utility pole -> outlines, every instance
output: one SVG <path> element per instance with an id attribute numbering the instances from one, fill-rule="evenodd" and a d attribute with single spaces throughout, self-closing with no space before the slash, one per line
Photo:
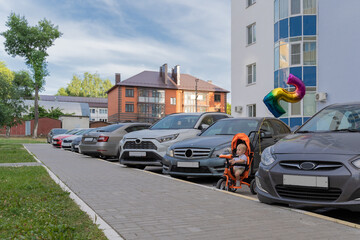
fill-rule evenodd
<path id="1" fill-rule="evenodd" d="M 199 79 L 196 78 L 195 81 L 195 112 L 197 112 L 197 99 L 198 97 L 197 86 Z"/>

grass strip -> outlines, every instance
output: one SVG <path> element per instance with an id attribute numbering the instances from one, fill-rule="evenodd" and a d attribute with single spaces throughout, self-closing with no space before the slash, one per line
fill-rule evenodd
<path id="1" fill-rule="evenodd" d="M 50 177 L 43 167 L 0 167 L 0 239 L 107 239 L 102 231 L 90 220 L 89 216 L 78 207 L 69 196 L 69 193 L 62 190 Z"/>
<path id="2" fill-rule="evenodd" d="M 8 144 L 0 143 L 0 163 L 10 163 L 29 162 L 36 162 L 36 161 L 27 151 L 21 144 Z"/>
<path id="3" fill-rule="evenodd" d="M 47 142 L 45 138 L 40 138 L 34 139 L 30 137 L 10 137 L 8 138 L 4 137 L 0 137 L 0 144 L 17 144 L 34 143 L 45 143 Z"/>

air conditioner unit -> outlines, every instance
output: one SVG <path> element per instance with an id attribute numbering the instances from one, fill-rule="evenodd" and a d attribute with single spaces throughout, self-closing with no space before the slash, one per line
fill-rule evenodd
<path id="1" fill-rule="evenodd" d="M 242 113 L 242 108 L 243 110 L 242 106 L 235 106 L 235 112 L 240 113 Z"/>
<path id="2" fill-rule="evenodd" d="M 315 96 L 315 100 L 318 101 L 323 102 L 327 100 L 327 93 L 323 92 L 318 92 L 320 93 L 316 93 Z"/>

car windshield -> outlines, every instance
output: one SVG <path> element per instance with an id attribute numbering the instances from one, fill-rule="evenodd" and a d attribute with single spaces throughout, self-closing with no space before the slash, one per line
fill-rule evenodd
<path id="1" fill-rule="evenodd" d="M 75 133 L 73 134 L 75 135 L 82 135 L 90 131 L 88 130 L 90 129 L 83 129 Z"/>
<path id="2" fill-rule="evenodd" d="M 323 109 L 300 128 L 296 131 L 297 133 L 312 132 L 318 132 L 339 131 L 356 132 L 360 131 L 360 105 L 349 105 L 345 106 L 333 106 Z"/>
<path id="3" fill-rule="evenodd" d="M 74 134 L 74 133 L 79 131 L 79 129 L 73 129 L 72 130 L 68 130 L 68 131 L 64 133 L 66 134 Z"/>
<path id="4" fill-rule="evenodd" d="M 256 131 L 258 127 L 259 121 L 255 119 L 232 119 L 230 120 L 220 120 L 215 123 L 207 129 L 201 134 L 201 136 L 205 136 L 224 135 L 234 135 L 238 133 L 244 133 L 248 135 L 252 131 Z"/>
<path id="5" fill-rule="evenodd" d="M 52 130 L 53 134 L 54 135 L 55 135 L 67 132 L 67 130 L 65 129 L 54 129 Z"/>
<path id="6" fill-rule="evenodd" d="M 200 115 L 170 115 L 165 117 L 153 125 L 150 129 L 154 130 L 155 129 L 191 129 L 193 128 L 200 117 Z"/>
<path id="7" fill-rule="evenodd" d="M 114 125 L 110 125 L 105 127 L 102 127 L 96 131 L 99 132 L 112 132 L 123 126 L 123 124 L 112 124 Z"/>

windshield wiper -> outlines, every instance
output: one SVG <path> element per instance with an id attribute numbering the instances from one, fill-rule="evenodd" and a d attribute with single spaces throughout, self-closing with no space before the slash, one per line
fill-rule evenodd
<path id="1" fill-rule="evenodd" d="M 337 129 L 330 131 L 333 132 L 360 132 L 360 130 L 356 129 L 351 129 L 346 128 L 342 129 Z"/>

